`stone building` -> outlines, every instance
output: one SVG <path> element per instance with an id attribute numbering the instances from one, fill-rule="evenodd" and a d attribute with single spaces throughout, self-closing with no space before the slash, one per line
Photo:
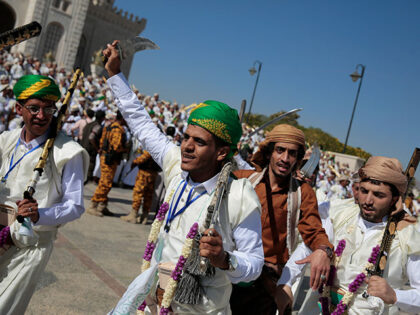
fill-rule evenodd
<path id="1" fill-rule="evenodd" d="M 0 33 L 34 21 L 39 22 L 43 28 L 40 36 L 29 40 L 12 47 L 11 51 L 33 56 L 42 59 L 48 51 L 52 53 L 59 68 L 63 67 L 68 71 L 79 65 L 85 73 L 90 73 L 90 65 L 95 52 L 105 47 L 106 43 L 110 43 L 115 39 L 122 39 L 134 37 L 142 32 L 146 25 L 146 20 L 135 17 L 131 14 L 115 7 L 114 0 L 0 0 Z M 122 67 L 124 74 L 128 76 L 132 61 L 132 57 L 125 60 Z"/>

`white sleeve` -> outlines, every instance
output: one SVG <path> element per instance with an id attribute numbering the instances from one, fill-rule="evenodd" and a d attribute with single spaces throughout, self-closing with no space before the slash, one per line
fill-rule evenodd
<path id="1" fill-rule="evenodd" d="M 291 287 L 299 276 L 301 276 L 301 274 L 304 269 L 305 264 L 296 264 L 296 261 L 303 259 L 310 255 L 313 251 L 302 242 L 296 249 L 292 254 L 283 269 L 282 274 L 277 283 L 278 286 L 285 284 Z M 328 202 L 322 204 L 325 209 L 324 210 L 325 219 L 321 219 L 322 225 L 325 230 L 330 242 L 333 243 L 334 239 L 333 235 L 334 235 L 332 223 L 329 216 L 329 207 L 330 203 Z"/>
<path id="2" fill-rule="evenodd" d="M 411 313 L 420 313 L 420 260 L 420 256 L 416 255 L 412 255 L 408 257 L 407 266 L 407 274 L 409 279 L 410 285 L 413 289 L 405 290 L 395 290 L 397 298 L 396 305 L 403 311 Z"/>
<path id="3" fill-rule="evenodd" d="M 84 172 L 83 167 L 79 167 L 83 164 L 82 152 L 76 155 L 65 164 L 62 177 L 61 184 L 63 192 L 63 196 L 61 202 L 53 205 L 52 207 L 46 208 L 39 208 L 39 219 L 35 225 L 57 225 L 66 223 L 74 220 L 78 218 L 83 214 L 84 210 L 83 190 L 84 186 Z"/>
<path id="4" fill-rule="evenodd" d="M 290 257 L 282 271 L 281 277 L 278 279 L 277 286 L 285 284 L 291 287 L 296 280 L 301 274 L 304 268 L 305 264 L 296 264 L 296 261 L 303 259 L 310 255 L 312 253 L 311 249 L 302 242 L 296 249 Z"/>
<path id="5" fill-rule="evenodd" d="M 254 170 L 255 168 L 253 167 L 248 163 L 244 160 L 242 158 L 239 153 L 234 155 L 234 160 L 236 161 L 239 170 Z"/>
<path id="6" fill-rule="evenodd" d="M 247 282 L 255 280 L 261 273 L 264 262 L 264 256 L 261 233 L 261 221 L 260 214 L 258 211 L 254 211 L 234 229 L 233 234 L 236 245 L 236 250 L 229 254 L 237 259 L 237 268 L 233 271 L 227 271 L 227 274 L 232 283 Z"/>
<path id="7" fill-rule="evenodd" d="M 113 76 L 106 81 L 111 89 L 118 107 L 127 123 L 132 133 L 140 142 L 143 148 L 149 152 L 157 164 L 162 167 L 163 163 L 163 158 L 168 150 L 174 146 L 175 146 L 156 126 L 152 121 L 149 115 L 145 109 L 141 104 L 135 93 L 131 90 L 127 81 L 123 74 L 121 73 Z"/>

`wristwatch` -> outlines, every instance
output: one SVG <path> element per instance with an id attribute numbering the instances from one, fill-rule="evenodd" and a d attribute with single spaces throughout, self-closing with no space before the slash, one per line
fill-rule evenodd
<path id="1" fill-rule="evenodd" d="M 332 259 L 333 257 L 333 251 L 329 246 L 323 245 L 321 245 L 317 248 L 323 250 L 327 255 L 328 258 Z"/>
<path id="2" fill-rule="evenodd" d="M 226 251 L 225 250 L 226 255 L 225 256 L 225 260 L 228 264 L 228 268 L 223 270 L 227 270 L 231 272 L 236 270 L 236 269 L 238 265 L 236 257 L 234 255 L 230 255 L 230 253 Z"/>

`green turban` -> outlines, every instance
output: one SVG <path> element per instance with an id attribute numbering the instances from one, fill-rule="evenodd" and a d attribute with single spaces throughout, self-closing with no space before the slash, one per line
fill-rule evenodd
<path id="1" fill-rule="evenodd" d="M 40 75 L 25 75 L 18 80 L 13 89 L 14 94 L 17 100 L 24 100 L 34 98 L 45 100 L 50 100 L 55 102 L 60 99 L 61 95 L 59 88 L 54 80 L 49 77 Z"/>
<path id="2" fill-rule="evenodd" d="M 191 112 L 188 120 L 188 124 L 197 125 L 205 129 L 213 134 L 217 137 L 230 145 L 231 150 L 227 158 L 231 158 L 236 151 L 238 143 L 242 134 L 242 129 L 237 110 L 233 109 L 227 105 L 218 101 L 208 100 L 195 107 Z"/>

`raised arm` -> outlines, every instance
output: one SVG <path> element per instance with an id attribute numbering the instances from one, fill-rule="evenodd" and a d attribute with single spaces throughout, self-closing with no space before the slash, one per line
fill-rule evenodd
<path id="1" fill-rule="evenodd" d="M 115 46 L 118 42 L 114 41 L 112 45 L 108 44 L 108 48 L 103 51 L 104 55 L 108 60 L 105 67 L 110 77 L 107 82 L 114 96 L 116 102 L 133 135 L 138 139 L 143 147 L 150 153 L 157 164 L 162 167 L 163 163 L 163 158 L 168 150 L 174 146 L 156 126 L 152 121 L 149 115 L 138 99 L 136 95 L 130 88 L 126 79 L 120 70 L 121 62 L 119 58 L 118 52 Z"/>

